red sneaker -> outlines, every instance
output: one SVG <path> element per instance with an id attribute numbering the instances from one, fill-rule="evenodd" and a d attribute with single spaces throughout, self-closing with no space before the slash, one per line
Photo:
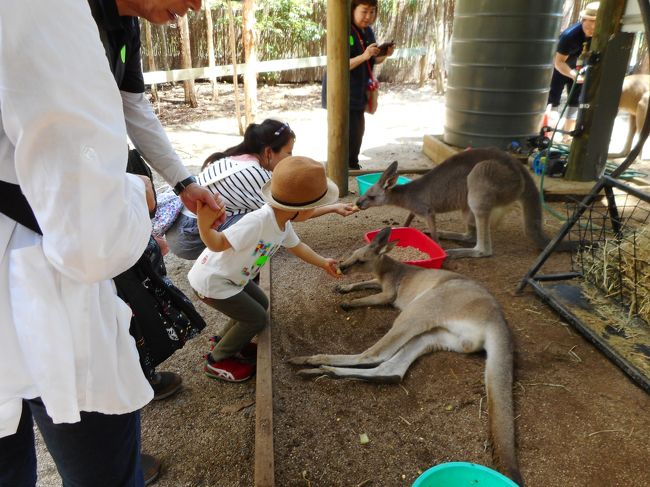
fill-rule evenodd
<path id="1" fill-rule="evenodd" d="M 204 371 L 207 376 L 214 379 L 218 379 L 230 382 L 242 382 L 248 380 L 253 376 L 255 369 L 255 365 L 243 363 L 232 357 L 229 357 L 221 360 L 215 361 L 208 354 L 204 368 Z"/>
<path id="2" fill-rule="evenodd" d="M 257 344 L 254 342 L 248 342 L 235 356 L 235 358 L 250 362 L 256 360 L 257 352 Z M 220 341 L 222 337 L 218 335 L 216 335 L 209 338 L 210 343 L 210 352 L 215 349 L 216 344 Z"/>

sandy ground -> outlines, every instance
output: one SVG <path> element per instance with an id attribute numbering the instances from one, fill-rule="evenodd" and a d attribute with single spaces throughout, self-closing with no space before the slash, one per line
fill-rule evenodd
<path id="1" fill-rule="evenodd" d="M 370 308 L 344 312 L 338 306 L 344 298 L 333 291 L 334 280 L 282 251 L 272 261 L 273 358 L 276 486 L 408 486 L 426 468 L 445 461 L 469 461 L 492 466 L 488 442 L 483 355 L 431 354 L 416 361 L 400 385 L 369 384 L 351 380 L 301 379 L 286 361 L 289 356 L 322 352 L 353 353 L 367 348 L 387 331 L 398 312 L 389 308 Z M 450 262 L 445 266 L 482 282 L 500 301 L 514 334 L 517 346 L 515 400 L 520 462 L 527 485 L 543 487 L 586 486 L 609 487 L 650 485 L 650 415 L 650 398 L 604 356 L 560 319 L 529 291 L 516 298 L 511 293 L 537 254 L 522 233 L 518 212 L 506 217 L 495 234 L 495 255 L 487 259 L 468 259 Z M 183 374 L 185 387 L 176 397 L 146 406 L 143 411 L 143 448 L 164 461 L 162 476 L 155 485 L 162 487 L 191 486 L 253 486 L 255 383 L 231 384 L 213 381 L 203 376 L 201 355 L 207 351 L 209 335 L 217 334 L 225 322 L 224 316 L 197 302 L 209 327 L 160 367 Z M 441 133 L 444 114 L 443 103 L 430 86 L 386 86 L 376 115 L 367 117 L 367 133 L 363 147 L 363 167 L 382 169 L 392 159 L 411 169 L 431 166 L 421 151 L 423 134 Z M 231 92 L 223 86 L 216 104 L 202 98 L 202 107 L 194 112 L 181 107 L 178 90 L 164 93 L 159 109 L 172 141 L 192 170 L 211 152 L 239 142 Z M 324 161 L 326 153 L 325 112 L 321 109 L 318 85 L 288 87 L 261 87 L 259 119 L 271 116 L 287 120 L 298 135 L 294 152 Z M 296 225 L 301 238 L 321 254 L 341 259 L 361 244 L 365 231 L 403 223 L 405 211 L 393 208 L 374 208 L 347 218 L 329 216 Z M 39 444 L 39 487 L 60 486 L 56 471 L 43 446 Z M 191 296 L 185 277 L 192 263 L 170 255 L 166 258 L 169 275 Z M 548 263 L 548 271 L 568 270 L 567 255 L 555 254 Z M 452 213 L 439 218 L 442 229 L 459 228 L 460 216 Z M 547 216 L 548 233 L 560 223 Z M 359 445 L 360 433 L 367 433 L 371 443 Z M 199 84 L 202 93 L 208 93 L 207 86 Z"/>

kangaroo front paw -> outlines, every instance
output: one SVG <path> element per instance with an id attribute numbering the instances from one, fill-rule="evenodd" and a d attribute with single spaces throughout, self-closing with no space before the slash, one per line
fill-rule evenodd
<path id="1" fill-rule="evenodd" d="M 350 292 L 351 291 L 349 285 L 340 284 L 335 286 L 335 291 L 341 294 L 345 294 Z"/>
<path id="2" fill-rule="evenodd" d="M 345 311 L 348 311 L 355 307 L 350 303 L 348 302 L 347 302 L 340 303 L 339 307 Z"/>

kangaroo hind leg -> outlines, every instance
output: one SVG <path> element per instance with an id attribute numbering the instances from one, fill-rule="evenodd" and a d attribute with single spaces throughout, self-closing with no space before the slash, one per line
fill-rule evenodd
<path id="1" fill-rule="evenodd" d="M 473 213 L 467 208 L 462 210 L 463 217 L 466 227 L 465 233 L 443 231 L 439 231 L 438 235 L 440 239 L 451 240 L 462 242 L 472 243 L 476 243 L 476 226 Z"/>
<path id="2" fill-rule="evenodd" d="M 388 332 L 373 345 L 361 353 L 357 354 L 345 354 L 341 355 L 323 354 L 308 356 L 300 356 L 289 359 L 289 363 L 301 365 L 303 364 L 360 367 L 368 367 L 375 366 L 389 359 L 396 353 L 409 341 L 415 336 L 433 328 L 427 319 L 411 317 L 408 312 L 402 312 L 397 318 Z"/>
<path id="3" fill-rule="evenodd" d="M 451 258 L 476 257 L 487 257 L 492 255 L 492 247 L 490 222 L 491 218 L 490 211 L 481 211 L 478 213 L 474 213 L 476 224 L 476 244 L 474 248 L 462 248 L 446 249 L 447 255 Z"/>

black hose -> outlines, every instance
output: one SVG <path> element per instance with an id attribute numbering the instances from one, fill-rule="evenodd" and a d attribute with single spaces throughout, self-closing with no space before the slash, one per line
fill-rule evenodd
<path id="1" fill-rule="evenodd" d="M 626 158 L 610 175 L 613 178 L 617 178 L 633 163 L 640 152 L 650 132 L 650 110 L 647 110 L 645 119 L 636 144 Z M 638 0 L 645 31 L 645 38 L 650 39 L 650 0 Z"/>

